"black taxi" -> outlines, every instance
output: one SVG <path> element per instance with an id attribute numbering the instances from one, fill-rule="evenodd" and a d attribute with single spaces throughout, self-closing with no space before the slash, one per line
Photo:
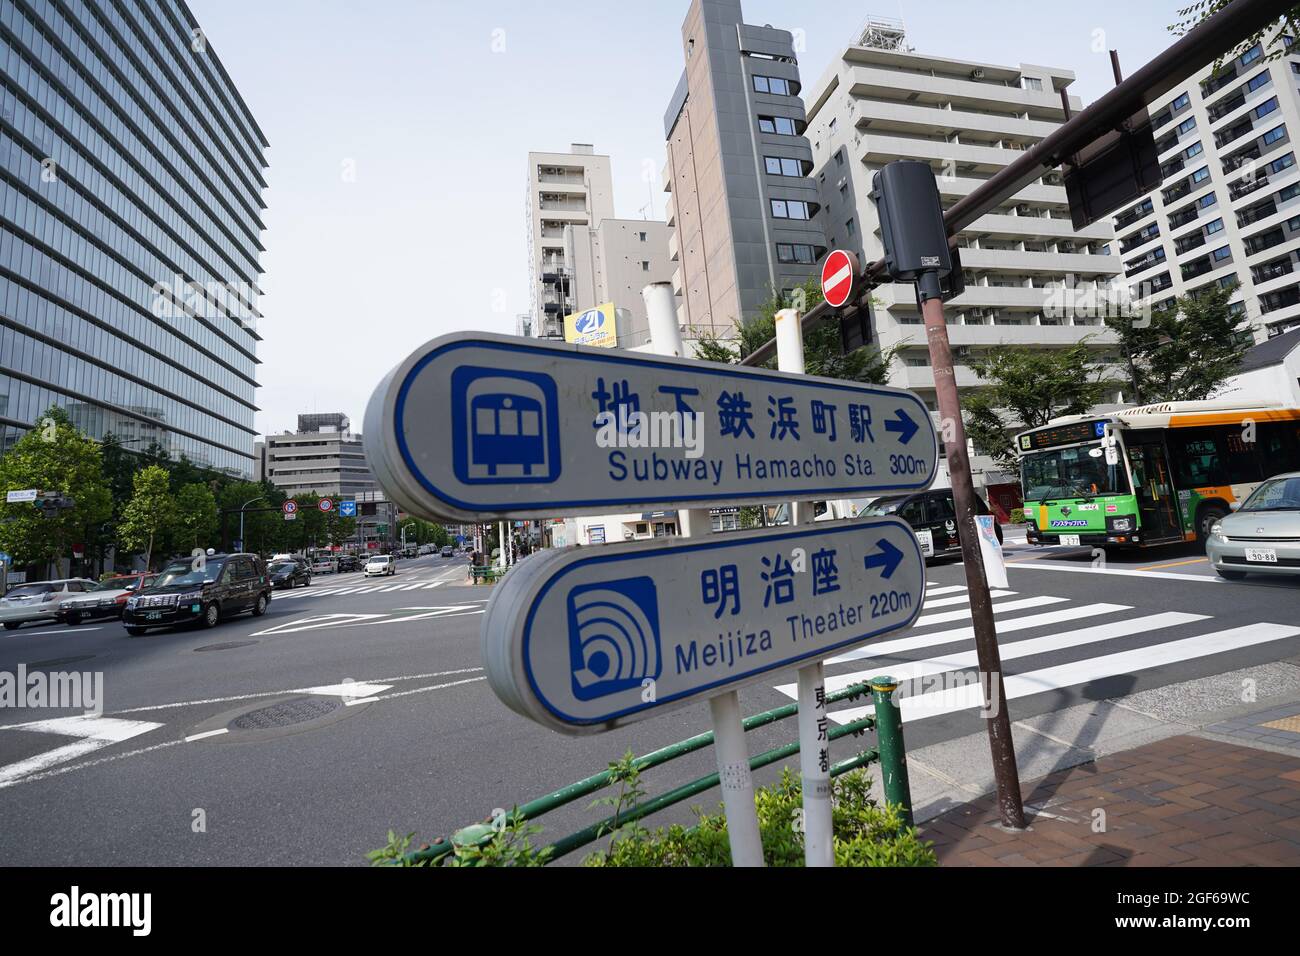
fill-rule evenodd
<path id="1" fill-rule="evenodd" d="M 906 521 L 918 535 L 925 558 L 959 556 L 961 549 L 958 533 L 955 503 L 951 489 L 932 489 L 927 491 L 906 495 L 883 497 L 875 500 L 860 512 L 860 516 L 876 516 L 893 515 Z M 984 499 L 976 494 L 976 514 L 987 515 L 992 513 Z M 995 518 L 994 527 L 999 545 L 1003 540 L 1003 531 Z"/>
<path id="2" fill-rule="evenodd" d="M 136 636 L 143 634 L 150 628 L 192 624 L 210 628 L 216 626 L 222 618 L 244 612 L 257 616 L 264 614 L 271 600 L 272 584 L 262 560 L 255 554 L 239 553 L 235 554 L 212 554 L 199 557 L 177 559 L 165 566 L 151 585 L 128 598 L 121 618 L 129 635 Z"/>

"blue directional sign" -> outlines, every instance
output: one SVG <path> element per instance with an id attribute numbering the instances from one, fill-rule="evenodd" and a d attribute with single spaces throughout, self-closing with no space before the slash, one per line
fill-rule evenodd
<path id="1" fill-rule="evenodd" d="M 342 517 L 356 517 L 357 512 L 357 508 L 355 500 L 343 500 L 338 502 L 337 508 L 338 514 Z"/>
<path id="2" fill-rule="evenodd" d="M 661 510 L 665 508 L 735 506 L 738 502 L 865 496 L 927 488 L 933 482 L 939 449 L 929 411 L 917 396 L 906 390 L 644 354 L 484 334 L 457 334 L 428 342 L 393 370 L 376 391 L 366 412 L 366 454 L 383 487 L 406 511 L 429 518 L 465 521 Z"/>
<path id="3" fill-rule="evenodd" d="M 895 517 L 769 530 L 765 529 L 651 545 L 633 543 L 543 552 L 523 561 L 499 584 L 487 610 L 482 631 L 485 668 L 491 687 L 508 707 L 546 726 L 569 733 L 597 733 L 733 689 L 775 671 L 840 653 L 911 625 L 922 610 L 925 588 L 924 562 L 912 528 Z"/>

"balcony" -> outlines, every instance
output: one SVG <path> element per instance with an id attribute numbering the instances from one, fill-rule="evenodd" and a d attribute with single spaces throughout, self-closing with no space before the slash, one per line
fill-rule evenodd
<path id="1" fill-rule="evenodd" d="M 1237 227 L 1244 227 L 1272 215 L 1277 212 L 1277 203 L 1271 198 L 1265 202 L 1252 206 L 1237 215 Z"/>
<path id="2" fill-rule="evenodd" d="M 1203 246 L 1206 242 L 1206 238 L 1203 232 L 1198 232 L 1176 241 L 1175 246 L 1176 254 L 1182 255 L 1196 248 Z"/>
<path id="3" fill-rule="evenodd" d="M 1150 199 L 1146 199 L 1138 207 L 1115 217 L 1115 228 L 1122 229 L 1152 214 L 1154 210 L 1154 206 Z"/>
<path id="4" fill-rule="evenodd" d="M 1216 147 L 1221 148 L 1237 140 L 1254 130 L 1252 119 L 1248 118 L 1234 124 L 1227 129 L 1215 135 L 1215 141 Z"/>
<path id="5" fill-rule="evenodd" d="M 1176 230 L 1197 220 L 1199 216 L 1200 207 L 1194 204 L 1190 207 L 1170 216 L 1169 221 L 1171 231 Z"/>
<path id="6" fill-rule="evenodd" d="M 1244 92 L 1240 91 L 1218 102 L 1207 111 L 1211 123 L 1216 122 L 1245 104 L 1246 100 Z"/>
<path id="7" fill-rule="evenodd" d="M 1100 275 L 1107 277 L 1117 274 L 1120 267 L 1117 257 L 1079 253 L 1030 251 L 976 248 L 965 247 L 961 251 L 962 265 L 968 269 L 996 270 L 1013 273 L 1059 276 L 1067 273 L 1082 276 Z"/>
<path id="8" fill-rule="evenodd" d="M 1261 157 L 1261 152 L 1257 145 L 1253 145 L 1248 148 L 1225 158 L 1222 163 L 1222 170 L 1225 175 L 1230 174 L 1242 166 Z"/>
<path id="9" fill-rule="evenodd" d="M 1094 240 L 1104 244 L 1112 239 L 1112 229 L 1104 220 L 1080 230 L 1075 230 L 1068 215 L 1053 217 L 1025 215 L 988 214 L 977 220 L 963 232 L 969 235 L 989 235 L 1007 238 L 1037 240 L 1061 238 L 1065 239 Z M 1049 187 L 1037 187 L 1044 190 Z"/>
<path id="10" fill-rule="evenodd" d="M 1287 241 L 1287 235 L 1281 227 L 1276 227 L 1245 240 L 1244 245 L 1248 255 L 1254 255 L 1276 246 Z"/>
<path id="11" fill-rule="evenodd" d="M 867 133 L 859 144 L 857 158 L 863 162 L 882 165 L 900 159 L 918 159 L 942 165 L 949 161 L 976 171 L 994 173 L 1024 156 L 1021 150 L 947 142 L 942 140 L 919 139 L 883 134 Z"/>
<path id="12" fill-rule="evenodd" d="M 1294 260 L 1290 256 L 1260 266 L 1252 267 L 1251 273 L 1253 284 L 1260 285 L 1294 272 Z"/>
<path id="13" fill-rule="evenodd" d="M 1229 185 L 1229 195 L 1231 200 L 1235 201 L 1269 184 L 1268 176 L 1257 176 L 1253 178 L 1249 176 Z"/>
<path id="14" fill-rule="evenodd" d="M 1267 314 L 1300 304 L 1300 286 L 1293 286 L 1288 288 L 1259 296 L 1259 303 L 1261 314 Z"/>
<path id="15" fill-rule="evenodd" d="M 1181 265 L 1181 275 L 1184 283 L 1214 270 L 1215 265 L 1209 256 L 1204 256 L 1191 262 Z"/>
<path id="16" fill-rule="evenodd" d="M 1121 255 L 1127 254 L 1132 251 L 1146 244 L 1160 236 L 1160 232 L 1158 224 L 1154 224 L 1136 235 L 1128 238 L 1127 241 L 1121 242 L 1120 249 Z"/>
<path id="17" fill-rule="evenodd" d="M 1166 258 L 1163 248 L 1153 250 L 1146 255 L 1125 265 L 1124 273 L 1127 278 L 1131 278 L 1138 274 L 1165 262 Z"/>
<path id="18" fill-rule="evenodd" d="M 1240 72 L 1236 64 L 1234 63 L 1200 84 L 1203 98 L 1207 98 L 1213 94 L 1229 85 L 1240 76 Z"/>

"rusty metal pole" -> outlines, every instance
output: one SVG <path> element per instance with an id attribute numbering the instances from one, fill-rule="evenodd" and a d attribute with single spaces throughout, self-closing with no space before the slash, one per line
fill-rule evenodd
<path id="1" fill-rule="evenodd" d="M 984 712 L 997 790 L 1001 824 L 1010 829 L 1025 829 L 1025 820 L 1013 739 L 1007 710 L 994 618 L 975 519 L 975 495 L 938 276 L 934 271 L 921 275 L 917 285 L 920 294 L 955 506 L 980 672 L 983 678 Z"/>

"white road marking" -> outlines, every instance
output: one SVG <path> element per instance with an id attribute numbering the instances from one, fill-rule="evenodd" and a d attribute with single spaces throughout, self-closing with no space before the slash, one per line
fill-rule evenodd
<path id="1" fill-rule="evenodd" d="M 296 621 L 288 622 L 251 634 L 253 637 L 276 634 L 294 633 L 344 623 L 386 616 L 381 614 L 339 613 L 334 613 L 300 619 Z"/>
<path id="2" fill-rule="evenodd" d="M 1096 574 L 1150 578 L 1161 578 L 1182 581 L 1198 581 L 1223 584 L 1230 583 L 1217 577 L 1202 574 L 1150 571 L 1070 565 L 1043 561 L 1022 562 L 1008 565 L 1009 570 L 1042 570 L 1071 572 L 1085 574 Z"/>
<path id="3" fill-rule="evenodd" d="M 222 728 L 185 737 L 183 742 L 192 742 L 221 735 L 228 733 L 228 728 Z"/>
<path id="4" fill-rule="evenodd" d="M 1300 636 L 1300 627 L 1266 623 L 1256 623 L 1184 639 L 1077 661 L 1004 677 L 1005 696 L 1008 701 L 1124 674 L 1129 674 L 1293 637 Z M 983 706 L 983 688 L 977 683 L 901 698 L 900 704 L 903 720 L 917 720 Z M 863 707 L 829 714 L 836 722 L 845 722 L 866 715 L 868 708 Z"/>
<path id="5" fill-rule="evenodd" d="M 1000 648 L 1001 660 L 1006 661 L 1114 639 L 1209 619 L 1209 615 L 1180 612 L 1163 612 L 1142 617 L 1002 644 Z M 913 662 L 883 664 L 877 668 L 827 677 L 825 682 L 826 692 L 832 693 L 854 684 L 868 681 L 883 671 L 900 683 L 930 675 L 979 667 L 977 652 L 972 650 Z M 797 684 L 785 684 L 774 687 L 783 694 L 797 700 Z"/>
<path id="6" fill-rule="evenodd" d="M 967 590 L 966 586 L 962 585 L 940 587 L 931 581 L 926 593 L 927 597 L 953 593 L 963 592 Z"/>
<path id="7" fill-rule="evenodd" d="M 1067 598 L 1048 596 L 1036 596 L 1013 601 L 1006 601 L 992 605 L 994 615 L 1002 614 L 1011 611 L 1020 610 L 1067 602 Z M 924 614 L 918 618 L 914 626 L 919 627 L 970 619 L 971 613 L 968 609 L 930 614 Z"/>
<path id="8" fill-rule="evenodd" d="M 21 631 L 21 635 L 25 637 L 55 634 L 67 635 L 73 633 L 79 633 L 99 630 L 103 628 L 99 626 L 86 627 L 79 625 L 74 627 L 55 630 L 38 631 L 34 632 L 28 631 Z"/>
<path id="9" fill-rule="evenodd" d="M 79 738 L 73 742 L 0 768 L 0 789 L 57 765 L 164 726 L 159 723 L 111 718 L 94 715 L 65 717 L 5 726 L 0 729 L 30 731 Z"/>
<path id="10" fill-rule="evenodd" d="M 871 658 L 943 644 L 961 642 L 974 639 L 973 625 L 866 645 L 829 659 L 828 664 L 844 663 L 865 658 Z M 1007 633 L 1065 622 L 1087 617 L 1132 610 L 1131 606 L 1102 603 L 1062 609 L 998 622 L 997 629 L 999 637 Z"/>
<path id="11" fill-rule="evenodd" d="M 927 597 L 924 606 L 926 610 L 940 607 L 961 605 L 968 603 L 970 599 L 969 595 L 954 596 L 937 600 L 931 600 Z M 990 597 L 994 599 L 1016 595 L 1017 592 L 1006 590 L 991 590 Z"/>

